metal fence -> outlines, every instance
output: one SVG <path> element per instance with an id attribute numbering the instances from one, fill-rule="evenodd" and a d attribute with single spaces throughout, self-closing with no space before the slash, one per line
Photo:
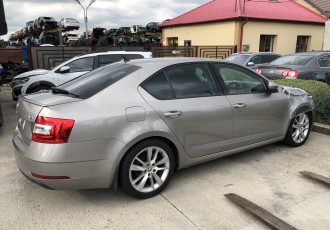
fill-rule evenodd
<path id="1" fill-rule="evenodd" d="M 184 46 L 172 47 L 168 46 L 166 47 L 152 47 L 151 50 L 153 54 L 154 57 L 191 57 L 210 58 L 223 59 L 235 52 L 236 52 L 236 46 Z"/>
<path id="2" fill-rule="evenodd" d="M 34 46 L 28 48 L 29 66 L 30 69 L 48 69 L 53 67 L 69 59 L 78 55 L 82 55 L 91 52 L 114 51 L 118 51 L 122 50 L 129 51 L 151 51 L 154 57 L 192 57 L 213 58 L 222 59 L 237 51 L 235 46 L 200 46 L 178 47 L 147 47 L 149 46 L 141 47 L 109 47 L 111 46 L 103 47 L 45 47 L 32 47 Z"/>

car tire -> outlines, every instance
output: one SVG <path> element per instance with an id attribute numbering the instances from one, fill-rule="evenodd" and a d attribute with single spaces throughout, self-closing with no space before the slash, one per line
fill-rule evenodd
<path id="1" fill-rule="evenodd" d="M 152 197 L 160 193 L 168 184 L 174 172 L 175 162 L 173 152 L 169 145 L 158 139 L 149 139 L 138 144 L 128 151 L 125 157 L 123 158 L 120 169 L 119 176 L 121 184 L 127 193 L 135 198 L 144 199 Z"/>
<path id="2" fill-rule="evenodd" d="M 285 138 L 283 141 L 286 145 L 294 147 L 298 147 L 303 145 L 307 140 L 309 136 L 312 126 L 312 118 L 311 114 L 307 112 L 308 113 L 303 113 L 291 119 Z"/>
<path id="3" fill-rule="evenodd" d="M 32 89 L 31 92 L 32 93 L 40 92 L 47 91 L 51 88 L 50 87 L 45 85 L 42 85 L 38 86 Z"/>

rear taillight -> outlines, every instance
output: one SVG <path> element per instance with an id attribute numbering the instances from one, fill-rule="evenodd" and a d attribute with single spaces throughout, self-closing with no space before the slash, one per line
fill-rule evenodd
<path id="1" fill-rule="evenodd" d="M 283 77 L 288 78 L 295 79 L 297 78 L 299 73 L 297 72 L 299 71 L 293 70 L 286 70 L 282 72 L 281 75 Z"/>
<path id="2" fill-rule="evenodd" d="M 256 72 L 260 74 L 262 74 L 262 70 L 260 69 L 256 69 Z"/>
<path id="3" fill-rule="evenodd" d="M 43 116 L 38 116 L 35 122 L 35 124 L 32 135 L 32 141 L 42 143 L 56 144 L 63 143 L 67 143 L 74 124 L 74 120 L 62 119 L 45 117 Z"/>

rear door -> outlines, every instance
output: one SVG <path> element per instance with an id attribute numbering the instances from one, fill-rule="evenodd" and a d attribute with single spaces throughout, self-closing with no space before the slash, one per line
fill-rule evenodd
<path id="1" fill-rule="evenodd" d="M 218 89 L 207 64 L 203 63 L 191 63 L 175 65 L 156 74 L 141 85 L 143 89 L 139 89 L 140 93 L 166 123 L 182 144 L 191 157 L 198 157 L 227 150 L 231 148 L 232 127 L 232 109 L 228 100 Z"/>
<path id="2" fill-rule="evenodd" d="M 83 57 L 79 59 L 77 59 L 65 65 L 66 66 L 70 67 L 70 71 L 66 73 L 61 73 L 59 68 L 56 72 L 58 80 L 58 84 L 60 85 L 77 77 L 89 72 L 93 70 L 94 64 L 94 57 Z"/>
<path id="3" fill-rule="evenodd" d="M 271 93 L 266 92 L 266 84 L 265 80 L 251 70 L 235 65 L 224 63 L 216 63 L 213 65 L 215 71 L 218 75 L 219 80 L 225 89 L 226 96 L 230 102 L 233 108 L 233 147 L 239 147 L 279 137 L 281 134 L 285 114 L 287 109 L 283 98 L 280 93 Z"/>

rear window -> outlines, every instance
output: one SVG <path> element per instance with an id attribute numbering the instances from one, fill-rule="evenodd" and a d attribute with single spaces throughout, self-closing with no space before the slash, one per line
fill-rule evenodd
<path id="1" fill-rule="evenodd" d="M 112 65 L 104 67 L 88 73 L 84 75 L 66 83 L 58 87 L 59 88 L 66 90 L 70 92 L 79 96 L 79 98 L 85 99 L 90 97 L 101 91 L 116 82 L 134 72 L 141 68 L 139 66 L 121 63 L 116 63 Z"/>
<path id="2" fill-rule="evenodd" d="M 288 65 L 303 66 L 309 62 L 314 56 L 308 55 L 287 55 L 289 56 L 284 56 L 277 59 L 270 63 L 270 64 L 277 65 Z"/>
<path id="3" fill-rule="evenodd" d="M 228 61 L 238 64 L 242 64 L 252 55 L 234 55 L 230 56 L 224 59 L 227 61 Z"/>

